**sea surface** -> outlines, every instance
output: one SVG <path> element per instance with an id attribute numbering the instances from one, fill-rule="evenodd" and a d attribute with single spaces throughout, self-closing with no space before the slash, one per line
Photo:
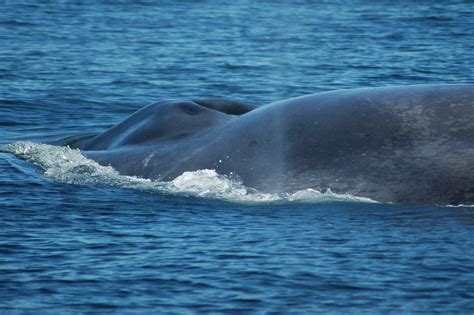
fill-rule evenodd
<path id="1" fill-rule="evenodd" d="M 474 208 L 383 204 L 355 196 L 305 190 L 293 194 L 265 195 L 207 169 L 184 174 L 171 182 L 154 182 L 122 175 L 85 158 L 78 150 L 46 144 L 59 139 L 80 134 L 101 132 L 145 105 L 161 99 L 220 97 L 260 105 L 287 98 L 334 89 L 429 83 L 474 83 L 474 1 L 290 1 L 4 1 L 0 2 L 0 146 L 5 146 L 0 153 L 0 313 L 8 313 L 269 313 L 364 313 L 465 314 L 474 312 Z"/>

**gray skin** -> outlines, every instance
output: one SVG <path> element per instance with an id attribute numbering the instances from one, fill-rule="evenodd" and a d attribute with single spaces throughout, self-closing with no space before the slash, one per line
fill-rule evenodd
<path id="1" fill-rule="evenodd" d="M 218 173 L 239 175 L 245 185 L 266 192 L 290 192 L 310 188 L 367 197 L 383 202 L 438 204 L 474 204 L 474 85 L 419 85 L 411 86 L 341 90 L 304 96 L 281 101 L 258 107 L 225 100 L 200 100 L 196 101 L 168 100 L 150 105 L 138 111 L 122 122 L 94 138 L 82 147 L 85 155 L 104 165 L 110 165 L 123 174 L 158 180 L 171 180 L 184 172 L 202 169 L 215 169 Z"/>

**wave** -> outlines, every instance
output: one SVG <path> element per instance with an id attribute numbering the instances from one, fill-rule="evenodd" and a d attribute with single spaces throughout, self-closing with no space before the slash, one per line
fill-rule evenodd
<path id="1" fill-rule="evenodd" d="M 28 141 L 22 141 L 4 146 L 0 151 L 12 153 L 40 167 L 46 176 L 60 182 L 83 185 L 106 185 L 118 187 L 136 189 L 150 193 L 169 194 L 183 196 L 191 196 L 216 199 L 233 202 L 246 203 L 293 202 L 306 202 L 315 203 L 341 201 L 374 203 L 375 201 L 368 198 L 354 196 L 349 194 L 337 194 L 329 190 L 323 192 L 312 189 L 301 190 L 293 193 L 283 193 L 273 194 L 260 192 L 255 189 L 247 187 L 238 179 L 219 174 L 215 170 L 205 169 L 184 173 L 171 181 L 154 181 L 133 176 L 122 175 L 110 166 L 103 166 L 94 161 L 83 156 L 80 150 L 67 147 L 36 143 Z"/>

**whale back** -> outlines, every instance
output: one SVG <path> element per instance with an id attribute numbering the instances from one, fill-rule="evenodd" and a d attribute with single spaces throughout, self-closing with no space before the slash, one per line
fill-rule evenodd
<path id="1" fill-rule="evenodd" d="M 160 180 L 172 180 L 184 172 L 202 169 L 214 169 L 221 174 L 237 174 L 244 184 L 264 192 L 292 192 L 308 188 L 367 197 L 384 202 L 454 204 L 474 204 L 474 87 L 470 85 L 427 85 L 420 86 L 396 87 L 344 90 L 315 94 L 272 103 L 258 108 L 244 104 L 218 100 L 164 101 L 146 107 L 92 140 L 85 147 L 85 155 L 104 165 L 111 165 L 122 174 Z"/>

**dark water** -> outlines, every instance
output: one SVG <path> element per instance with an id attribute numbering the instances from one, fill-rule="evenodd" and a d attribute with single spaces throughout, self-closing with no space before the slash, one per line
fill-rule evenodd
<path id="1" fill-rule="evenodd" d="M 223 312 L 338 313 L 474 313 L 474 207 L 397 206 L 362 202 L 349 196 L 249 196 L 244 189 L 215 176 L 188 178 L 179 183 L 143 183 L 85 163 L 77 151 L 54 147 L 26 145 L 15 151 L 33 164 L 8 153 L 0 153 L 0 312 L 102 312 L 219 313 Z M 165 98 L 225 97 L 258 105 L 298 95 L 341 88 L 427 83 L 473 83 L 474 45 L 474 3 L 470 1 L 239 1 L 160 1 L 158 5 L 147 1 L 57 2 L 1 1 L 0 9 L 0 146 L 22 140 L 47 141 L 81 133 L 102 131 L 144 105 Z"/>

